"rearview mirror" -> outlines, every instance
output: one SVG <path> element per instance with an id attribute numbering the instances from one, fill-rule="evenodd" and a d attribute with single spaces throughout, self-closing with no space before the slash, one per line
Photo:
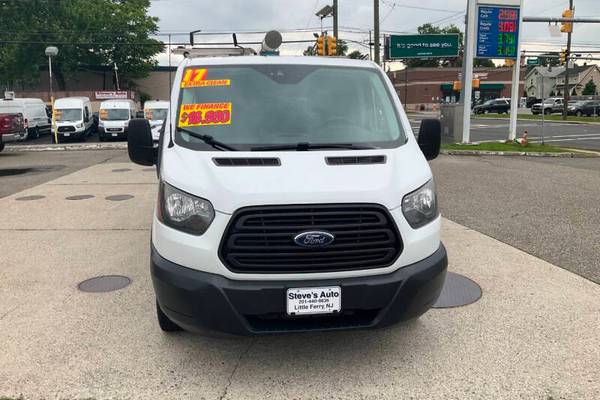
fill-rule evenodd
<path id="1" fill-rule="evenodd" d="M 157 155 L 157 151 L 154 146 L 150 124 L 147 119 L 131 119 L 129 123 L 127 136 L 128 144 L 128 153 L 131 161 L 137 164 L 148 166 L 154 165 L 156 163 Z"/>
<path id="2" fill-rule="evenodd" d="M 136 111 L 135 118 L 145 118 L 144 111 Z"/>
<path id="3" fill-rule="evenodd" d="M 441 143 L 441 122 L 437 119 L 423 119 L 420 126 L 418 140 L 418 144 L 426 159 L 429 160 L 433 160 L 439 155 Z"/>

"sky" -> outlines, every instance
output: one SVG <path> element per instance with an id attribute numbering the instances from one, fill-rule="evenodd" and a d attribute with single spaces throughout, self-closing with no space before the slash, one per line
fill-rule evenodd
<path id="1" fill-rule="evenodd" d="M 190 39 L 187 32 L 199 29 L 205 32 L 237 32 L 238 41 L 262 41 L 263 34 L 246 33 L 276 29 L 282 31 L 284 40 L 313 40 L 312 32 L 319 32 L 321 21 L 314 14 L 325 5 L 332 4 L 332 0 L 223 0 L 219 1 L 183 0 L 151 0 L 150 14 L 159 18 L 160 34 L 172 33 L 172 42 L 186 42 Z M 467 0 L 380 0 L 380 24 L 383 33 L 416 33 L 417 27 L 425 23 L 443 26 L 455 24 L 463 30 Z M 340 38 L 348 40 L 350 49 L 368 53 L 369 30 L 373 29 L 373 0 L 339 0 L 339 14 Z M 556 37 L 551 37 L 547 23 L 524 23 L 522 43 L 526 50 L 557 51 L 566 46 L 566 34 Z M 600 50 L 600 24 L 577 24 L 574 29 L 573 40 L 573 49 L 587 55 L 585 51 Z M 568 0 L 524 0 L 523 16 L 540 16 L 559 17 L 564 9 L 568 8 Z M 600 0 L 574 0 L 576 17 L 600 17 Z M 309 43 L 282 45 L 282 54 L 301 54 Z M 197 40 L 231 42 L 231 35 L 197 36 Z M 332 19 L 322 20 L 325 28 L 332 32 Z M 167 54 L 161 54 L 158 61 L 162 66 L 167 64 Z M 168 36 L 159 36 L 160 40 L 167 41 Z M 289 32 L 292 30 L 303 30 L 303 32 Z M 177 56 L 171 61 L 177 63 Z"/>

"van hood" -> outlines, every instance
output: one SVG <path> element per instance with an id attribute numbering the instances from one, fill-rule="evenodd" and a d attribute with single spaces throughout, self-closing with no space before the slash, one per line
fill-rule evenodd
<path id="1" fill-rule="evenodd" d="M 257 205 L 274 204 L 377 203 L 391 209 L 399 207 L 404 196 L 426 183 L 432 176 L 429 165 L 412 137 L 406 144 L 395 149 L 330 151 L 240 152 L 196 151 L 180 147 L 164 148 L 161 170 L 161 176 L 164 181 L 181 190 L 209 200 L 217 211 L 230 215 L 241 207 Z M 213 158 L 279 158 L 281 166 L 217 166 Z M 368 156 L 383 155 L 386 159 L 385 164 L 351 165 L 328 165 L 325 157 Z"/>

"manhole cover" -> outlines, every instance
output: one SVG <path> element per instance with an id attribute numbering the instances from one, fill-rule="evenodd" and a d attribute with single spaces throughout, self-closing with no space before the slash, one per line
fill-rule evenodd
<path id="1" fill-rule="evenodd" d="M 123 276 L 115 275 L 109 275 L 105 276 L 101 276 L 92 278 L 84 281 L 79 284 L 78 287 L 81 291 L 95 293 L 107 292 L 119 290 L 126 287 L 131 283 L 131 279 L 127 277 Z"/>
<path id="2" fill-rule="evenodd" d="M 476 302 L 481 296 L 482 292 L 478 284 L 466 277 L 452 272 L 447 272 L 446 279 L 442 291 L 438 300 L 433 306 L 435 308 L 447 308 L 463 306 Z"/>
<path id="3" fill-rule="evenodd" d="M 76 195 L 67 197 L 66 196 L 66 200 L 82 200 L 94 198 L 94 196 L 92 195 Z"/>
<path id="4" fill-rule="evenodd" d="M 0 169 L 0 177 L 11 176 L 25 174 L 30 172 L 34 169 L 32 168 L 8 168 L 4 169 Z"/>
<path id="5" fill-rule="evenodd" d="M 114 169 L 111 171 L 117 173 L 122 172 L 127 172 L 132 170 L 128 168 L 121 168 L 119 169 Z"/>
<path id="6" fill-rule="evenodd" d="M 108 196 L 104 199 L 111 201 L 121 201 L 128 200 L 134 198 L 134 196 L 132 195 L 125 194 L 121 195 L 116 195 Z"/>
<path id="7" fill-rule="evenodd" d="M 21 201 L 30 201 L 37 200 L 45 198 L 45 196 L 41 195 L 32 195 L 28 196 L 25 196 L 17 198 L 14 200 Z"/>

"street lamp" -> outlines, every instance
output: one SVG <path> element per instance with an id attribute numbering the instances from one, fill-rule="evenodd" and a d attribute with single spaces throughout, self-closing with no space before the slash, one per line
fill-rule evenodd
<path id="1" fill-rule="evenodd" d="M 53 89 L 52 66 L 52 57 L 56 57 L 58 54 L 58 48 L 53 46 L 48 46 L 45 50 L 45 54 L 48 58 L 49 62 L 49 82 L 50 98 L 50 102 L 52 110 L 52 119 L 54 123 L 54 102 Z M 58 129 L 54 129 L 54 142 L 58 144 L 57 130 Z"/>
<path id="2" fill-rule="evenodd" d="M 49 61 L 49 81 L 50 99 L 52 106 L 54 101 L 53 92 L 52 71 L 52 57 L 56 57 L 58 54 L 58 48 L 53 46 L 50 46 L 45 49 L 45 55 L 48 57 Z"/>
<path id="3" fill-rule="evenodd" d="M 316 16 L 320 18 L 321 24 L 321 33 L 323 33 L 323 19 L 334 15 L 334 8 L 328 5 L 326 5 L 315 14 Z"/>

